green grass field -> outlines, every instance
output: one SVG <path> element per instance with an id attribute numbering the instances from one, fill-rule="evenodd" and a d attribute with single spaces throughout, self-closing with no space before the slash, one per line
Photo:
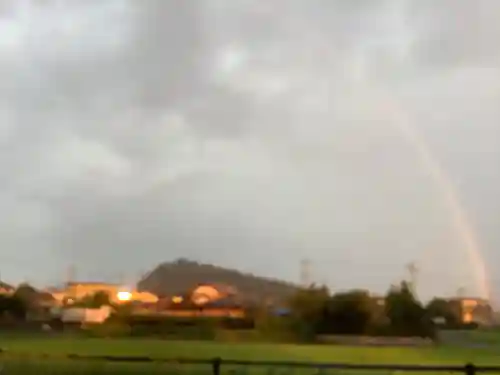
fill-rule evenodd
<path id="1" fill-rule="evenodd" d="M 463 349 L 448 347 L 406 348 L 343 347 L 339 346 L 311 345 L 226 343 L 181 341 L 165 341 L 150 339 L 106 339 L 62 337 L 54 338 L 0 337 L 0 346 L 5 352 L 0 355 L 5 374 L 119 374 L 157 374 L 161 373 L 198 374 L 211 374 L 211 368 L 207 365 L 177 365 L 161 363 L 109 363 L 94 361 L 76 361 L 63 359 L 67 354 L 125 356 L 147 356 L 159 359 L 190 358 L 210 359 L 216 357 L 226 359 L 243 360 L 330 362 L 373 364 L 463 365 L 469 361 L 477 365 L 500 365 L 500 350 L 490 349 Z M 293 371 L 289 369 L 281 369 L 277 373 L 314 374 L 318 371 Z M 271 373 L 266 369 L 246 369 L 247 374 L 266 374 Z M 240 372 L 245 369 L 230 369 L 222 366 L 222 374 Z M 352 371 L 342 372 L 351 375 L 361 373 Z M 339 370 L 330 373 L 339 374 Z"/>

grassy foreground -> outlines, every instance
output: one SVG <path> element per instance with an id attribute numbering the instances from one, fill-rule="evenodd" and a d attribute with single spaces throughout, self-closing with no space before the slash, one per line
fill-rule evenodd
<path id="1" fill-rule="evenodd" d="M 278 344 L 257 344 L 178 341 L 166 341 L 150 339 L 106 339 L 62 337 L 58 338 L 18 338 L 0 337 L 0 347 L 5 351 L 0 357 L 5 374 L 144 374 L 176 373 L 181 374 L 211 374 L 211 367 L 206 365 L 178 365 L 162 363 L 116 363 L 93 361 L 76 361 L 64 359 L 67 354 L 110 356 L 145 356 L 159 359 L 190 358 L 208 359 L 220 357 L 224 359 L 246 360 L 329 362 L 375 364 L 424 364 L 461 365 L 471 361 L 477 365 L 500 365 L 500 351 L 489 349 L 463 349 L 447 347 L 409 348 L 381 348 Z M 241 372 L 252 374 L 270 374 L 268 369 L 232 369 L 222 366 L 222 374 Z M 278 374 L 291 373 L 313 375 L 318 371 L 294 371 L 290 369 L 278 369 Z M 359 375 L 352 371 L 341 371 L 350 375 Z M 330 373 L 339 374 L 339 370 Z"/>

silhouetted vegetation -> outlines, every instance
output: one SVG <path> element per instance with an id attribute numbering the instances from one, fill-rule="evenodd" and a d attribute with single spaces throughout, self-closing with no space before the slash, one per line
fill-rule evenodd
<path id="1" fill-rule="evenodd" d="M 97 291 L 96 293 L 90 294 L 79 300 L 75 302 L 71 305 L 77 307 L 92 308 L 99 308 L 102 306 L 111 305 L 110 294 L 106 291 Z"/>
<path id="2" fill-rule="evenodd" d="M 377 302 L 365 291 L 353 291 L 351 292 L 346 292 L 333 295 L 329 300 L 326 306 L 325 315 L 325 324 L 324 331 L 336 334 L 359 335 L 365 335 L 370 333 L 374 325 L 383 323 L 376 320 L 380 315 L 378 310 Z"/>
<path id="3" fill-rule="evenodd" d="M 461 325 L 461 322 L 459 314 L 458 307 L 453 306 L 453 304 L 446 300 L 439 298 L 434 298 L 428 303 L 426 307 L 427 313 L 429 318 L 435 321 L 438 325 L 442 325 L 444 327 L 455 327 Z"/>
<path id="4" fill-rule="evenodd" d="M 290 313 L 285 317 L 270 316 L 269 314 L 261 314 L 256 317 L 256 327 L 264 333 L 269 333 L 275 337 L 280 330 L 283 337 L 291 337 L 300 341 L 312 341 L 319 335 L 369 335 L 390 336 L 435 337 L 435 327 L 427 311 L 411 292 L 407 284 L 403 282 L 399 287 L 392 287 L 384 299 L 373 298 L 368 292 L 356 290 L 331 295 L 325 287 L 311 287 L 297 292 L 290 298 L 289 303 Z"/>
<path id="5" fill-rule="evenodd" d="M 0 320 L 4 322 L 14 320 L 25 320 L 27 312 L 27 307 L 24 301 L 15 295 L 10 296 L 8 295 L 0 295 Z"/>
<path id="6" fill-rule="evenodd" d="M 27 317 L 31 320 L 41 320 L 46 319 L 49 314 L 48 307 L 53 300 L 53 297 L 50 293 L 42 292 L 38 290 L 32 286 L 26 283 L 23 283 L 18 286 L 13 295 L 13 297 L 18 299 L 22 302 L 26 309 Z"/>
<path id="7" fill-rule="evenodd" d="M 407 336 L 434 337 L 435 333 L 434 324 L 428 315 L 424 306 L 417 300 L 406 282 L 402 282 L 400 286 L 391 288 L 385 299 L 385 312 L 389 322 L 388 333 L 399 336 Z"/>
<path id="8" fill-rule="evenodd" d="M 214 340 L 218 332 L 228 330 L 250 330 L 254 328 L 254 324 L 253 320 L 247 319 L 237 319 L 221 317 L 171 317 L 159 315 L 151 315 L 141 316 L 114 314 L 107 319 L 105 323 L 92 326 L 87 332 L 92 336 L 109 337 L 129 336 L 134 337 L 154 337 L 168 339 L 175 339 Z"/>

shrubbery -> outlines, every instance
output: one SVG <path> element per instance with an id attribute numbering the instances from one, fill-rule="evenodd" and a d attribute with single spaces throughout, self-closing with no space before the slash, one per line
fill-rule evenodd
<path id="1" fill-rule="evenodd" d="M 113 320 L 109 320 L 102 324 L 97 324 L 86 327 L 86 331 L 90 336 L 97 337 L 108 338 L 115 337 L 125 337 L 130 336 L 131 332 L 131 327 L 124 323 L 119 321 Z"/>
<path id="2" fill-rule="evenodd" d="M 0 295 L 0 320 L 6 320 L 10 321 L 14 320 L 21 321 L 25 320 L 28 311 L 28 307 L 24 300 L 17 295 L 7 296 L 9 295 Z"/>
<path id="3" fill-rule="evenodd" d="M 242 319 L 239 323 L 237 319 L 231 322 L 226 319 L 214 318 L 185 318 L 169 317 L 158 315 L 144 316 L 124 315 L 113 315 L 102 324 L 88 327 L 87 331 L 91 336 L 108 337 L 120 337 L 124 336 L 137 337 L 153 337 L 169 339 L 194 340 L 215 340 L 221 331 L 241 330 L 241 325 L 244 329 L 253 328 L 253 321 L 251 327 L 248 321 Z"/>
<path id="4" fill-rule="evenodd" d="M 366 291 L 353 291 L 332 295 L 324 288 L 313 287 L 299 291 L 289 301 L 290 314 L 285 317 L 275 317 L 267 315 L 261 315 L 257 317 L 256 324 L 257 329 L 272 336 L 281 336 L 301 341 L 313 341 L 319 335 L 394 336 L 408 336 L 428 338 L 434 339 L 436 329 L 431 318 L 426 309 L 414 296 L 406 283 L 402 283 L 399 287 L 393 287 L 384 299 L 374 299 Z"/>

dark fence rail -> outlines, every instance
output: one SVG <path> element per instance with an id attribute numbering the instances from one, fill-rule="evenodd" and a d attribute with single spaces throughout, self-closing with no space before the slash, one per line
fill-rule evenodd
<path id="1" fill-rule="evenodd" d="M 183 364 L 208 365 L 214 369 L 214 375 L 218 375 L 222 365 L 233 366 L 260 367 L 284 367 L 308 369 L 355 370 L 374 370 L 426 372 L 460 372 L 468 374 L 473 374 L 477 372 L 494 373 L 500 373 L 500 366 L 477 366 L 470 364 L 452 366 L 434 365 L 415 365 L 393 364 L 364 364 L 342 363 L 305 362 L 299 361 L 265 361 L 235 360 L 218 358 L 208 359 L 182 358 L 173 358 L 169 359 L 133 356 L 91 356 L 73 355 L 69 354 L 67 358 L 76 360 L 93 361 L 128 362 L 157 362 Z"/>
<path id="2" fill-rule="evenodd" d="M 137 363 L 158 363 L 188 365 L 205 365 L 210 366 L 212 375 L 221 375 L 221 370 L 222 366 L 235 366 L 250 367 L 273 368 L 283 367 L 297 369 L 330 370 L 355 370 L 378 371 L 399 371 L 422 372 L 434 372 L 447 373 L 456 372 L 468 375 L 475 375 L 478 373 L 496 373 L 500 374 L 500 366 L 477 366 L 471 363 L 463 365 L 448 366 L 444 365 L 415 365 L 393 364 L 370 364 L 336 363 L 306 362 L 298 361 L 263 361 L 237 360 L 217 358 L 207 359 L 185 358 L 158 358 L 142 356 L 104 356 L 69 354 L 56 356 L 48 354 L 44 354 L 33 356 L 29 354 L 11 353 L 0 349 L 0 359 L 15 358 L 28 360 L 29 359 L 39 360 L 46 359 L 63 359 L 75 361 L 94 362 Z"/>

